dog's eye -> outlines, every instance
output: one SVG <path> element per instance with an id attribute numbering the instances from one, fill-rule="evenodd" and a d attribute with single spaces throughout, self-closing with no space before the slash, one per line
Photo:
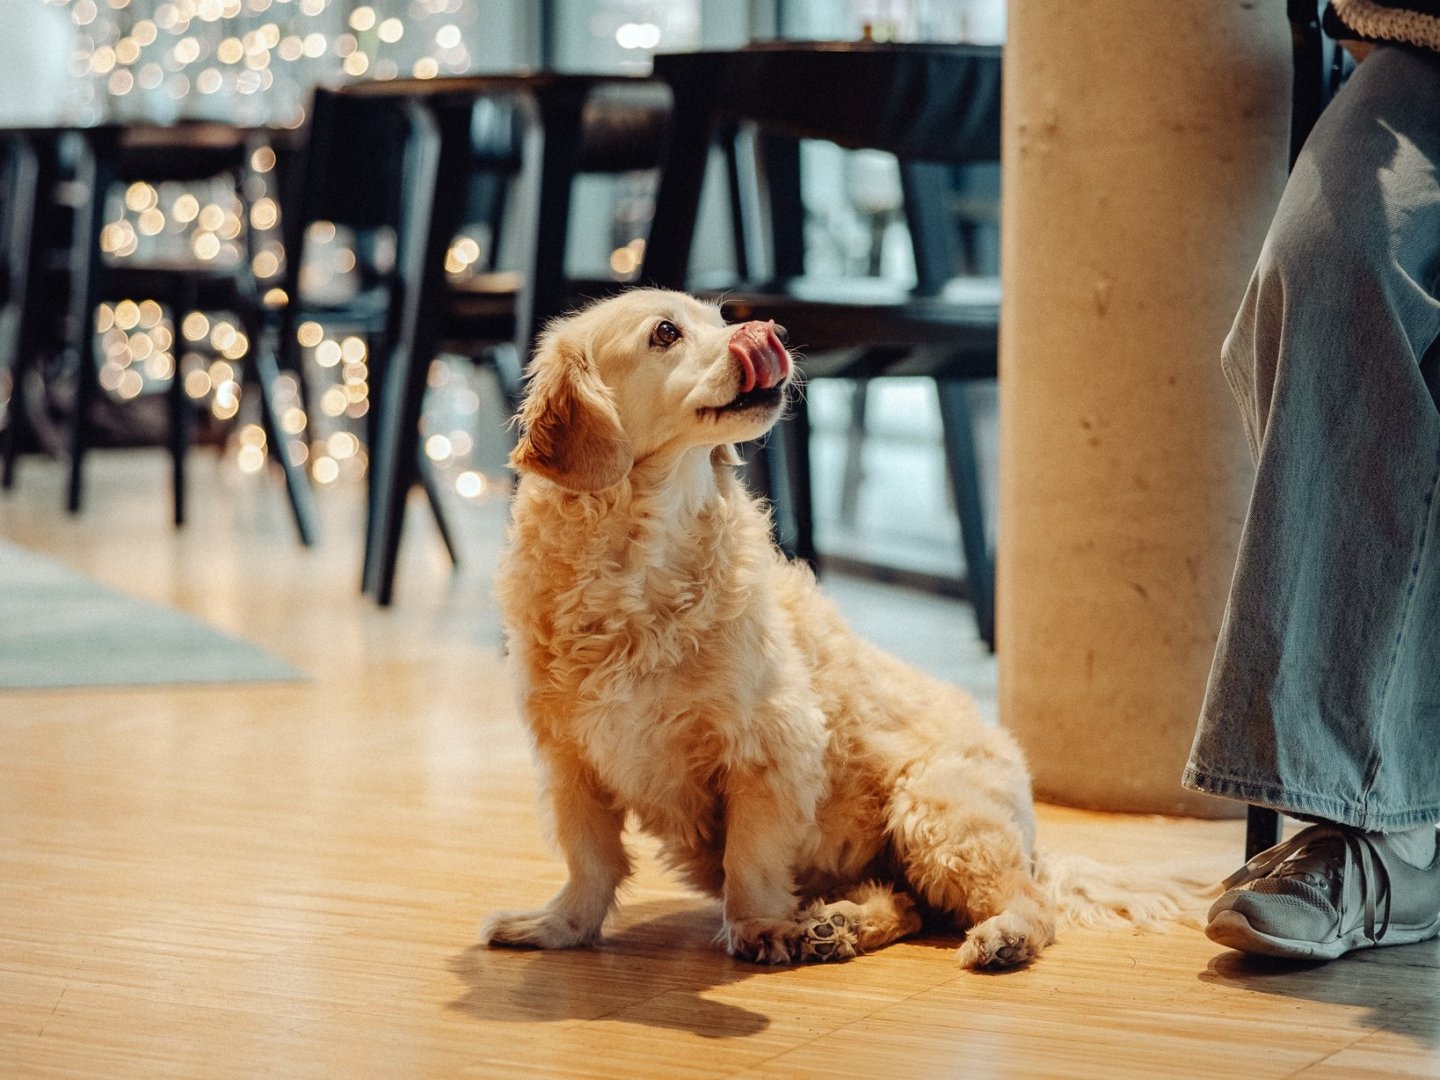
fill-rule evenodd
<path id="1" fill-rule="evenodd" d="M 651 335 L 651 344 L 656 347 L 667 348 L 679 340 L 682 335 L 680 329 L 672 322 L 668 320 L 662 320 L 655 327 Z"/>

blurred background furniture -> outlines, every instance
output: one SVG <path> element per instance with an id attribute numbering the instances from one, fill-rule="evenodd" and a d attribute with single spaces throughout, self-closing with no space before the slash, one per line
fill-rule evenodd
<path id="1" fill-rule="evenodd" d="M 277 162 L 285 254 L 284 303 L 279 312 L 277 333 L 284 369 L 304 374 L 301 326 L 348 332 L 365 344 L 354 356 L 332 358 L 363 366 L 366 378 L 345 380 L 343 387 L 381 383 L 414 315 L 412 308 L 418 300 L 426 235 L 432 215 L 439 141 L 430 117 L 405 94 L 358 96 L 320 87 L 315 90 L 305 129 L 296 147 Z M 355 257 L 355 281 L 349 289 L 311 289 L 304 274 L 311 231 L 320 228 L 346 228 Z M 426 487 L 441 535 L 452 559 L 458 558 L 437 492 L 429 483 Z M 374 447 L 380 412 L 372 395 L 362 403 L 366 446 Z M 375 506 L 375 469 L 367 470 L 368 505 Z M 314 395 L 303 376 L 300 382 L 312 415 Z"/>
<path id="2" fill-rule="evenodd" d="M 775 42 L 729 52 L 659 55 L 654 73 L 669 84 L 675 97 L 675 120 L 642 276 L 663 286 L 689 288 L 691 247 L 712 140 L 721 139 L 730 159 L 732 184 L 742 183 L 746 167 L 739 139 L 757 128 L 756 153 L 766 245 L 738 233 L 756 223 L 737 206 L 737 265 L 743 279 L 718 292 L 731 319 L 772 319 L 786 328 L 804 379 L 918 376 L 933 379 L 938 387 L 947 461 L 961 527 L 969 595 L 982 639 L 994 645 L 993 567 L 966 382 L 997 376 L 998 283 L 954 282 L 957 223 L 949 212 L 954 166 L 999 160 L 1001 50 L 985 46 Z M 800 139 L 823 139 L 845 147 L 886 151 L 900 160 L 906 218 L 916 258 L 916 282 L 910 287 L 873 279 L 861 283 L 811 279 L 805 275 L 804 209 L 800 195 Z M 815 561 L 805 395 L 798 393 L 780 430 L 781 455 L 762 455 L 769 493 L 777 505 L 782 545 L 793 555 Z M 766 269 L 751 255 L 764 245 L 773 254 Z"/>
<path id="3" fill-rule="evenodd" d="M 65 373 L 72 390 L 64 404 L 65 442 L 69 457 L 68 509 L 78 513 L 83 503 L 84 459 L 95 443 L 95 412 L 106 371 L 120 372 L 135 360 L 164 360 L 150 371 L 156 382 L 167 382 L 167 427 L 172 466 L 174 521 L 183 525 L 185 510 L 185 467 L 195 413 L 178 353 L 182 323 L 190 313 L 224 311 L 236 316 L 242 332 L 232 343 L 244 357 L 240 378 L 258 393 L 262 424 L 285 477 L 290 504 L 302 543 L 315 541 L 315 514 L 307 477 L 289 452 L 275 407 L 278 362 L 266 334 L 260 296 L 253 273 L 244 178 L 255 135 L 227 124 L 195 123 L 170 126 L 110 124 L 84 128 L 27 131 L 19 135 L 28 146 L 37 180 L 29 193 L 33 227 L 28 246 L 25 297 L 12 367 L 17 407 L 7 427 L 4 476 L 9 486 L 25 429 L 26 404 L 33 418 L 39 407 L 26 401 L 27 383 L 43 353 L 52 352 L 57 362 L 46 375 L 52 389 Z M 210 181 L 219 178 L 241 199 L 235 232 L 243 240 L 233 259 L 216 258 L 221 246 L 177 256 L 172 250 L 155 257 L 116 257 L 117 240 L 110 227 L 110 200 L 121 183 L 130 190 L 151 191 L 156 184 Z M 143 300 L 169 311 L 173 328 L 163 349 L 147 334 L 144 357 L 126 351 L 118 362 L 106 356 L 97 319 L 103 302 Z"/>

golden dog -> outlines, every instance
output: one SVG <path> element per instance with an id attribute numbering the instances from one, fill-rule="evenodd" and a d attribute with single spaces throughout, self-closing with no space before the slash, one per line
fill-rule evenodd
<path id="1" fill-rule="evenodd" d="M 562 949 L 595 943 L 631 866 L 622 837 L 628 816 L 661 841 L 663 856 L 691 885 L 723 901 L 722 943 L 732 955 L 760 963 L 845 959 L 918 931 L 922 912 L 945 917 L 966 934 L 958 959 L 969 968 L 999 968 L 1025 964 L 1054 940 L 1059 901 L 1037 881 L 1033 864 L 1034 819 L 1027 768 L 1012 737 L 982 721 L 969 697 L 872 647 L 849 630 L 805 566 L 787 562 L 772 544 L 768 511 L 736 480 L 733 444 L 763 435 L 781 416 L 794 367 L 773 323 L 726 325 L 716 307 L 674 292 L 635 289 L 561 320 L 547 329 L 533 362 L 512 465 L 520 474 L 508 552 L 497 581 L 510 652 L 569 881 L 543 909 L 493 914 L 481 929 L 488 944 Z"/>

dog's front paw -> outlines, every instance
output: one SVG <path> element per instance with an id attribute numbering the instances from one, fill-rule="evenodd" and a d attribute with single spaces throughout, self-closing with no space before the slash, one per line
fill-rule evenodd
<path id="1" fill-rule="evenodd" d="M 599 928 L 579 927 L 552 910 L 547 908 L 532 911 L 500 912 L 491 916 L 483 922 L 480 931 L 480 941 L 483 945 L 546 949 L 570 948 L 595 944 L 599 938 Z"/>
<path id="2" fill-rule="evenodd" d="M 971 928 L 956 956 L 963 967 L 976 970 L 997 970 L 1022 966 L 1035 959 L 1048 941 L 1035 927 L 1013 914 L 1004 913 L 985 920 Z"/>
<path id="3" fill-rule="evenodd" d="M 799 959 L 801 924 L 795 920 L 744 919 L 733 922 L 727 921 L 722 929 L 720 937 L 727 952 L 738 959 L 759 964 L 775 965 L 792 963 Z"/>
<path id="4" fill-rule="evenodd" d="M 846 900 L 830 904 L 816 903 L 802 913 L 800 925 L 801 932 L 798 959 L 805 962 L 831 962 L 851 959 L 859 953 L 859 932 L 862 912 L 859 906 Z"/>

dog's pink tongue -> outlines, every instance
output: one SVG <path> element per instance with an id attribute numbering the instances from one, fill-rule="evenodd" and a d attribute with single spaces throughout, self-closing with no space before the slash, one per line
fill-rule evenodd
<path id="1" fill-rule="evenodd" d="M 777 385 L 789 376 L 790 358 L 779 338 L 773 321 L 751 321 L 738 326 L 733 333 L 729 345 L 730 352 L 738 361 L 742 370 L 741 394 L 756 389 L 766 389 Z"/>

